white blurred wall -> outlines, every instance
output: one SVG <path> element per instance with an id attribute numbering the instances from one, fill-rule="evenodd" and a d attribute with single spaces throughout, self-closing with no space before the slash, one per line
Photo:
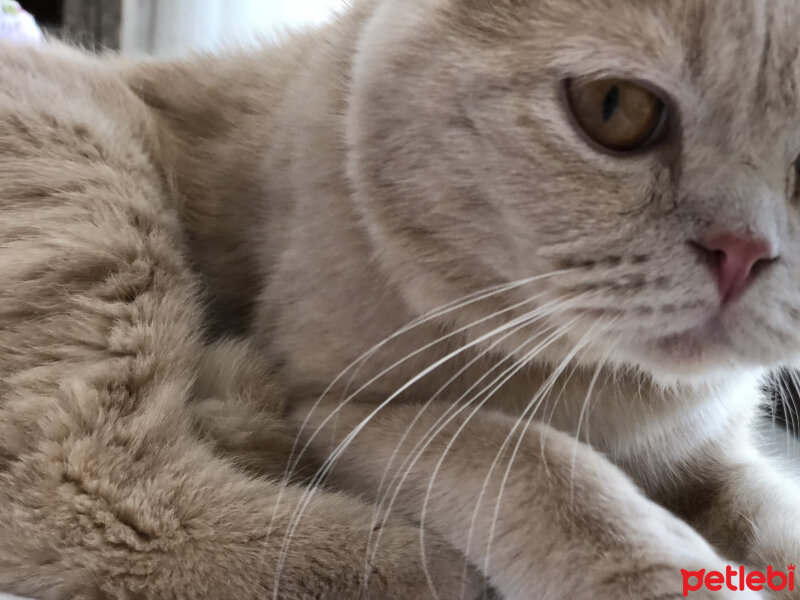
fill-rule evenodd
<path id="1" fill-rule="evenodd" d="M 259 36 L 269 38 L 283 28 L 321 22 L 328 18 L 332 12 L 342 7 L 347 0 L 123 0 L 123 27 L 121 44 L 123 52 L 130 55 L 176 56 L 194 50 L 212 50 L 222 48 L 227 44 L 252 42 Z"/>

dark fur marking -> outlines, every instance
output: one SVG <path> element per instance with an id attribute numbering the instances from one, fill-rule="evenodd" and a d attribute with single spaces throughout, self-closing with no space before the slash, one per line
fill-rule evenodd
<path id="1" fill-rule="evenodd" d="M 627 313 L 624 310 L 615 308 L 577 308 L 570 310 L 570 313 L 581 314 L 595 319 L 599 319 L 607 317 L 622 317 Z"/>
<path id="2" fill-rule="evenodd" d="M 795 321 L 800 322 L 800 309 L 797 308 L 784 303 L 784 306 L 791 319 Z"/>
<path id="3" fill-rule="evenodd" d="M 705 69 L 705 42 L 707 38 L 707 12 L 708 8 L 702 3 L 698 2 L 692 2 L 688 4 L 687 9 L 691 13 L 686 16 L 684 21 L 687 25 L 688 37 L 685 47 L 687 48 L 685 56 L 688 69 L 692 79 L 698 80 Z"/>
<path id="4" fill-rule="evenodd" d="M 73 128 L 73 133 L 79 140 L 83 141 L 87 141 L 90 137 L 90 133 L 88 127 L 83 124 L 74 124 L 72 130 Z"/>
<path id="5" fill-rule="evenodd" d="M 595 259 L 572 257 L 565 257 L 559 258 L 557 263 L 560 268 L 567 269 L 590 269 L 598 267 L 613 268 L 629 262 L 637 265 L 636 257 L 627 262 L 622 256 L 614 255 L 606 256 Z"/>
<path id="6" fill-rule="evenodd" d="M 449 118 L 448 123 L 451 127 L 468 131 L 471 133 L 477 133 L 477 128 L 474 121 L 469 117 L 465 109 L 460 108 L 458 114 Z"/>
<path id="7" fill-rule="evenodd" d="M 772 39 L 773 17 L 772 12 L 768 10 L 766 14 L 766 20 L 765 36 L 760 60 L 756 78 L 755 91 L 753 95 L 753 101 L 755 104 L 754 111 L 761 111 L 768 96 L 768 74 L 770 67 L 770 60 L 772 52 Z"/>
<path id="8" fill-rule="evenodd" d="M 8 117 L 8 122 L 24 140 L 28 142 L 32 146 L 37 149 L 41 149 L 44 147 L 44 143 L 36 136 L 33 133 L 28 126 L 18 115 L 13 114 Z"/>
<path id="9" fill-rule="evenodd" d="M 518 116 L 516 122 L 520 127 L 531 128 L 537 128 L 537 123 L 530 115 L 526 114 L 521 114 L 523 115 Z"/>
<path id="10" fill-rule="evenodd" d="M 651 285 L 657 288 L 662 289 L 671 287 L 671 280 L 666 276 L 660 276 L 655 279 L 651 281 Z"/>
<path id="11" fill-rule="evenodd" d="M 582 259 L 574 257 L 567 257 L 559 259 L 557 264 L 560 269 L 590 269 L 596 266 L 596 261 L 589 259 Z"/>

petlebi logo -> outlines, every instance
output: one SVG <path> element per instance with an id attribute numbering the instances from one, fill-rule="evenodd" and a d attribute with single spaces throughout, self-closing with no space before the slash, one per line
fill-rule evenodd
<path id="1" fill-rule="evenodd" d="M 747 571 L 743 565 L 736 569 L 728 565 L 725 572 L 700 570 L 696 571 L 681 570 L 683 581 L 683 597 L 689 597 L 694 592 L 704 589 L 711 591 L 720 591 L 726 589 L 733 591 L 756 591 L 769 590 L 776 591 L 795 591 L 795 565 L 791 564 L 784 571 L 768 566 L 766 571 L 751 570 Z"/>

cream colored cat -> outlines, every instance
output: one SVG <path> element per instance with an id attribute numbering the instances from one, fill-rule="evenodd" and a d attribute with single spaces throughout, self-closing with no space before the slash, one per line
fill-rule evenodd
<path id="1" fill-rule="evenodd" d="M 259 51 L 161 64 L 99 59 L 61 47 L 1 47 L 0 80 L 0 588 L 44 599 L 147 598 L 407 598 L 604 599 L 683 598 L 683 570 L 725 569 L 726 562 L 782 569 L 800 560 L 800 492 L 757 450 L 753 436 L 762 370 L 796 360 L 800 347 L 800 244 L 796 161 L 800 148 L 800 4 L 792 0 L 741 2 L 718 0 L 381 0 L 358 2 L 329 25 Z M 761 598 L 759 591 L 731 591 L 692 591 L 693 598 Z"/>

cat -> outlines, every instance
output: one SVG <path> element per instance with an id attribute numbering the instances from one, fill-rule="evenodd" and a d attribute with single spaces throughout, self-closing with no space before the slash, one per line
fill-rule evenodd
<path id="1" fill-rule="evenodd" d="M 361 0 L 320 29 L 299 32 L 262 49 L 158 63 L 95 57 L 55 44 L 40 48 L 3 46 L 0 67 L 0 382 L 0 589 L 41 598 L 384 598 L 627 599 L 684 597 L 686 574 L 726 570 L 727 561 L 760 569 L 789 567 L 800 558 L 800 492 L 756 443 L 760 377 L 773 366 L 795 363 L 800 344 L 797 97 L 800 6 L 792 0 L 756 2 L 592 0 Z M 693 598 L 763 598 L 761 591 L 711 587 L 690 592 Z"/>

